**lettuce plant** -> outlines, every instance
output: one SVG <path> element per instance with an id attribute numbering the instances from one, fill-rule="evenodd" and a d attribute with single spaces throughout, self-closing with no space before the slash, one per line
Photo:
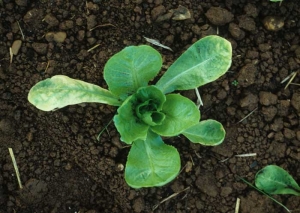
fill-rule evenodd
<path id="1" fill-rule="evenodd" d="M 162 65 L 162 57 L 155 49 L 146 45 L 127 47 L 110 58 L 104 68 L 104 78 L 108 86 L 108 89 L 60 75 L 41 81 L 31 88 L 28 95 L 28 101 L 41 110 L 48 111 L 83 102 L 97 102 L 117 106 L 118 110 L 113 120 L 123 142 L 131 146 L 125 169 L 125 179 L 129 186 L 134 188 L 160 186 L 165 185 L 176 177 L 180 170 L 180 157 L 177 149 L 164 143 L 161 137 L 169 137 L 181 134 L 188 138 L 191 142 L 212 146 L 220 144 L 224 140 L 225 131 L 221 123 L 214 120 L 200 121 L 200 112 L 196 105 L 189 99 L 177 93 L 170 94 L 175 91 L 193 89 L 217 79 L 227 71 L 231 64 L 232 50 L 230 42 L 218 36 L 208 36 L 195 43 L 187 50 L 172 64 L 155 85 L 149 85 L 149 81 L 157 75 Z"/>
<path id="2" fill-rule="evenodd" d="M 256 187 L 260 189 L 269 194 L 290 194 L 298 196 L 300 196 L 300 188 L 296 181 L 294 179 L 287 171 L 280 167 L 275 165 L 269 165 L 257 172 L 255 179 L 255 183 Z"/>

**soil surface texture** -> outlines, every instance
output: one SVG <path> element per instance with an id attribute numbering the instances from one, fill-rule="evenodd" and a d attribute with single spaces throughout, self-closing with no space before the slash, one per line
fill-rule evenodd
<path id="1" fill-rule="evenodd" d="M 254 182 L 256 172 L 270 164 L 278 165 L 285 169 L 300 183 L 300 127 L 299 123 L 300 109 L 300 8 L 298 0 L 284 0 L 281 4 L 262 0 L 184 0 L 123 0 L 86 0 L 0 0 L 0 213 L 72 213 L 123 212 L 136 213 L 145 212 L 172 213 L 176 212 L 231 213 L 235 211 L 237 199 L 240 199 L 239 213 L 281 213 L 286 211 L 270 199 L 243 182 L 239 177 Z M 117 108 L 101 104 L 80 104 L 49 112 L 40 111 L 28 102 L 27 97 L 29 89 L 39 81 L 55 75 L 64 75 L 108 88 L 102 76 L 104 65 L 110 57 L 128 45 L 148 44 L 144 37 L 156 39 L 174 51 L 154 46 L 163 56 L 163 71 L 169 66 L 192 44 L 204 36 L 217 34 L 229 40 L 233 47 L 232 66 L 226 74 L 216 81 L 199 88 L 204 106 L 200 107 L 202 120 L 211 118 L 220 121 L 225 127 L 227 134 L 224 142 L 215 148 L 193 144 L 183 137 L 164 138 L 165 142 L 176 147 L 180 153 L 182 170 L 175 180 L 163 187 L 135 189 L 130 188 L 124 180 L 124 171 L 129 147 L 120 141 L 118 132 L 111 121 Z M 295 212 L 300 212 L 300 197 L 288 195 L 276 195 L 276 199 Z M 17 162 L 23 189 L 19 187 L 8 148 L 12 148 Z M 177 21 L 172 11 L 183 7 L 187 8 L 192 17 Z M 192 90 L 180 92 L 196 102 L 196 93 Z M 237 154 L 253 154 L 247 157 L 238 157 Z M 98 141 L 96 136 L 105 129 Z"/>

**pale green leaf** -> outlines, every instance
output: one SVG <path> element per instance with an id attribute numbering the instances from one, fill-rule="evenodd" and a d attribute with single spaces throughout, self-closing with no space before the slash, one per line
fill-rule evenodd
<path id="1" fill-rule="evenodd" d="M 260 189 L 269 194 L 291 194 L 295 195 L 300 196 L 300 187 L 290 174 L 282 168 L 275 165 L 270 165 L 265 167 L 257 173 L 255 179 L 255 183 L 256 187 Z"/>
<path id="2" fill-rule="evenodd" d="M 28 97 L 29 102 L 35 106 L 39 109 L 45 111 L 49 111 L 60 108 L 70 105 L 82 103 L 87 102 L 94 102 L 107 104 L 115 106 L 119 106 L 123 103 L 116 96 L 109 91 L 96 85 L 73 79 L 66 76 L 61 75 L 57 75 L 39 82 L 31 88 L 29 92 Z"/>
<path id="3" fill-rule="evenodd" d="M 157 87 L 161 89 L 165 93 L 169 93 L 175 90 L 186 90 L 195 88 L 213 81 L 217 79 L 225 73 L 226 73 L 231 65 L 232 51 L 231 43 L 225 39 L 218 36 L 212 35 L 213 36 L 208 36 L 201 39 L 195 43 L 178 58 L 169 68 L 162 77 L 157 83 Z"/>
<path id="4" fill-rule="evenodd" d="M 121 51 L 110 58 L 106 64 L 104 68 L 104 78 L 108 85 L 109 90 L 116 95 L 124 99 L 128 96 L 136 92 L 138 88 L 142 87 L 147 86 L 149 81 L 155 77 L 160 70 L 162 65 L 162 59 L 160 54 L 153 48 L 149 46 L 145 45 L 139 46 L 130 46 L 125 48 Z"/>
<path id="5" fill-rule="evenodd" d="M 174 136 L 180 134 L 183 130 L 188 128 L 194 125 L 199 122 L 200 118 L 200 112 L 196 105 L 189 99 L 185 97 L 178 94 L 170 94 L 166 96 L 166 101 L 163 106 L 162 112 L 165 114 L 165 118 L 161 125 L 151 127 L 151 130 L 160 135 L 165 136 Z"/>
<path id="6" fill-rule="evenodd" d="M 167 145 L 162 141 L 161 137 L 150 131 L 149 130 L 147 138 L 145 141 L 141 140 L 134 141 L 130 150 L 127 161 L 125 171 L 125 179 L 128 185 L 134 188 L 149 187 L 162 186 L 168 183 L 174 179 L 178 174 L 180 170 L 180 157 L 178 151 L 173 146 Z"/>
<path id="7" fill-rule="evenodd" d="M 202 121 L 195 125 L 190 127 L 191 128 L 185 129 L 182 133 L 183 135 L 188 138 L 191 142 L 196 143 L 197 143 L 208 146 L 214 146 L 218 145 L 222 143 L 225 137 L 226 132 L 221 123 L 217 121 L 209 119 L 210 120 L 206 120 Z"/>
<path id="8" fill-rule="evenodd" d="M 121 136 L 121 140 L 126 143 L 130 144 L 134 141 L 139 139 L 144 140 L 146 139 L 147 134 L 149 127 L 150 126 L 146 124 L 142 121 L 137 118 L 135 114 L 135 104 L 137 100 L 136 99 L 135 95 L 131 95 L 133 96 L 128 97 L 121 106 L 117 109 L 118 114 L 114 116 L 114 122 L 117 129 Z"/>

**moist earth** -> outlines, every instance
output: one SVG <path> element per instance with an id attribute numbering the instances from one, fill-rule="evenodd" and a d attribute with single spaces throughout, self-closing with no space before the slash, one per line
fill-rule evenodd
<path id="1" fill-rule="evenodd" d="M 300 9 L 298 0 L 286 0 L 282 2 L 231 0 L 222 1 L 212 0 L 165 1 L 159 0 L 112 1 L 96 0 L 91 1 L 31 0 L 0 0 L 0 213 L 65 212 L 84 212 L 88 213 L 105 212 L 197 212 L 231 213 L 235 211 L 237 199 L 240 199 L 239 213 L 280 213 L 286 210 L 242 181 L 240 176 L 253 184 L 257 171 L 270 164 L 282 166 L 300 183 L 300 128 L 299 124 L 300 106 L 299 68 L 300 64 Z M 126 46 L 148 44 L 144 37 L 155 39 L 172 48 L 173 52 L 154 46 L 163 56 L 163 71 L 171 64 L 193 43 L 204 36 L 216 34 L 229 40 L 233 47 L 232 66 L 226 74 L 216 81 L 199 88 L 204 105 L 200 108 L 203 120 L 211 118 L 220 121 L 225 127 L 227 133 L 224 143 L 215 147 L 205 147 L 191 143 L 183 137 L 166 138 L 165 142 L 176 147 L 180 153 L 182 169 L 177 178 L 166 186 L 154 188 L 132 189 L 124 182 L 124 169 L 129 148 L 120 141 L 118 133 L 111 122 L 117 108 L 99 104 L 81 104 L 50 112 L 39 111 L 26 100 L 30 88 L 39 81 L 60 74 L 106 87 L 103 77 L 103 67 L 108 59 Z M 300 197 L 288 195 L 276 195 L 276 199 L 295 212 L 300 210 Z M 18 165 L 23 189 L 19 188 L 8 149 L 12 147 Z M 173 19 L 172 10 L 176 10 L 180 5 L 188 9 L 191 17 L 184 20 Z M 192 90 L 181 93 L 196 102 L 196 94 Z M 236 154 L 252 154 L 247 157 L 237 157 Z"/>

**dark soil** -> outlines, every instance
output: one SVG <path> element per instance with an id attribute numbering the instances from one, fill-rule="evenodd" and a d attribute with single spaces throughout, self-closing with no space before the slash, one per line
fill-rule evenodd
<path id="1" fill-rule="evenodd" d="M 0 213 L 64 212 L 207 212 L 234 212 L 237 197 L 241 199 L 239 213 L 281 213 L 285 210 L 240 180 L 239 175 L 252 183 L 257 171 L 269 164 L 275 164 L 284 168 L 300 183 L 300 86 L 293 84 L 284 89 L 287 82 L 281 83 L 290 73 L 300 71 L 300 13 L 299 0 L 285 0 L 281 5 L 264 0 L 247 1 L 243 0 L 169 1 L 155 0 L 113 1 L 97 0 L 92 1 L 32 0 L 0 0 Z M 60 74 L 106 87 L 102 74 L 105 62 L 114 54 L 129 45 L 147 44 L 143 36 L 159 40 L 163 44 L 171 47 L 174 52 L 156 47 L 164 57 L 164 66 L 169 66 L 183 51 L 200 38 L 217 33 L 233 43 L 233 64 L 225 76 L 199 89 L 205 106 L 201 107 L 202 119 L 213 118 L 224 124 L 227 134 L 224 143 L 216 147 L 205 147 L 193 144 L 182 137 L 166 139 L 166 143 L 174 145 L 181 155 L 182 171 L 174 181 L 164 187 L 135 190 L 126 185 L 123 173 L 129 148 L 120 142 L 118 133 L 112 123 L 97 141 L 97 136 L 113 118 L 117 108 L 99 104 L 89 104 L 70 106 L 54 112 L 41 112 L 27 101 L 28 90 L 38 81 Z M 180 5 L 187 7 L 192 17 L 184 21 L 173 20 L 168 14 L 169 9 L 176 9 Z M 283 195 L 275 197 L 290 209 L 300 211 L 300 197 Z M 15 154 L 24 188 L 20 191 L 7 147 L 12 147 Z M 196 102 L 194 91 L 187 91 L 182 93 Z M 235 157 L 235 154 L 257 153 L 255 157 Z M 267 16 L 278 16 L 274 25 Z M 15 54 L 10 64 L 10 46 Z M 300 83 L 299 73 L 291 82 Z M 17 40 L 23 41 L 18 52 L 18 42 L 13 44 Z M 179 195 L 162 201 L 175 193 Z M 273 25 L 267 31 L 268 23 Z M 237 79 L 238 85 L 231 84 Z"/>

